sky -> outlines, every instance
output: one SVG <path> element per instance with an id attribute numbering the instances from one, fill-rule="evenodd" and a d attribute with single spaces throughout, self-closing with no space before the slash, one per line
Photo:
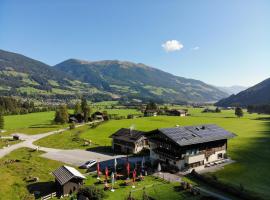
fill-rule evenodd
<path id="1" fill-rule="evenodd" d="M 115 59 L 145 64 L 182 77 L 197 79 L 216 86 L 227 86 L 236 85 L 251 86 L 265 79 L 270 77 L 270 0 L 206 0 L 202 1 L 192 0 L 138 0 L 134 1 L 122 0 L 48 0 L 44 1 L 38 0 L 0 0 L 0 49 L 19 53 L 46 63 L 50 65 L 54 65 L 67 59 L 74 58 L 91 61 Z"/>

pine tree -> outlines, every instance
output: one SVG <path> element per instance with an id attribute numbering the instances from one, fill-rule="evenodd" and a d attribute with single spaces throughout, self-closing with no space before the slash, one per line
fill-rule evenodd
<path id="1" fill-rule="evenodd" d="M 4 118 L 1 112 L 0 115 L 0 130 L 3 130 L 4 128 Z"/>
<path id="2" fill-rule="evenodd" d="M 240 118 L 241 116 L 242 118 L 244 114 L 242 109 L 239 107 L 238 106 L 235 110 L 235 115 Z"/>

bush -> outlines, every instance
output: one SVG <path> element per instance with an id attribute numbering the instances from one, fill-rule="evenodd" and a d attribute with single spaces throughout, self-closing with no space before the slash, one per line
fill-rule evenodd
<path id="1" fill-rule="evenodd" d="M 77 194 L 77 197 L 81 196 L 85 196 L 86 197 L 90 200 L 100 200 L 104 198 L 105 196 L 105 195 L 104 191 L 94 186 L 87 186 L 89 187 L 84 187 L 80 189 L 79 190 Z"/>

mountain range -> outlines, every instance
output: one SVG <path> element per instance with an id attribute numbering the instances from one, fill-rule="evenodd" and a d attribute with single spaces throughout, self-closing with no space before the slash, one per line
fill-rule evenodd
<path id="1" fill-rule="evenodd" d="M 235 95 L 231 95 L 230 97 L 223 99 L 216 103 L 217 106 L 221 106 L 225 107 L 230 106 L 239 106 L 258 105 L 263 105 L 270 104 L 270 78 L 268 78 L 260 83 L 241 92 Z"/>
<path id="2" fill-rule="evenodd" d="M 67 99 L 77 98 L 83 95 L 88 96 L 94 100 L 107 100 L 121 98 L 148 100 L 152 99 L 167 102 L 210 102 L 217 101 L 229 95 L 215 87 L 198 80 L 183 78 L 140 63 L 136 63 L 114 60 L 108 60 L 91 62 L 75 59 L 69 59 L 54 66 L 50 66 L 46 64 L 19 54 L 0 50 L 0 95 L 6 95 L 41 98 L 46 99 L 54 98 Z"/>
<path id="3" fill-rule="evenodd" d="M 218 87 L 221 91 L 225 92 L 230 95 L 234 94 L 238 94 L 238 93 L 247 89 L 247 87 L 236 85 L 232 85 L 234 86 L 224 87 Z"/>

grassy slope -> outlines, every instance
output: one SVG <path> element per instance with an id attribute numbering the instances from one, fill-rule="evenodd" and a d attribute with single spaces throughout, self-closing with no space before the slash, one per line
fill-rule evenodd
<path id="1" fill-rule="evenodd" d="M 28 183 L 23 179 L 29 176 L 35 177 L 39 177 L 40 186 L 43 186 L 43 189 L 47 189 L 52 185 L 49 183 L 43 183 L 46 182 L 54 181 L 54 177 L 50 173 L 58 167 L 62 165 L 62 163 L 55 161 L 46 159 L 38 156 L 43 152 L 32 152 L 25 148 L 14 151 L 0 160 L 0 181 L 1 185 L 0 190 L 0 199 L 4 199 L 8 200 L 10 199 L 14 200 L 29 199 L 33 199 L 29 193 L 28 189 L 31 185 L 31 183 Z M 21 161 L 9 164 L 3 163 L 8 160 L 14 160 L 15 158 Z M 32 183 L 32 187 L 36 184 Z"/>
<path id="2" fill-rule="evenodd" d="M 183 117 L 185 118 L 164 116 L 144 118 L 120 120 L 113 120 L 105 123 L 95 129 L 91 129 L 85 128 L 85 131 L 80 136 L 80 137 L 89 139 L 101 146 L 107 146 L 111 145 L 111 140 L 109 136 L 118 129 L 124 127 L 129 127 L 133 125 L 136 129 L 143 130 L 152 130 L 161 127 L 171 127 L 177 125 L 183 126 L 188 125 L 195 125 L 207 123 L 216 124 L 228 130 L 237 134 L 238 136 L 230 141 L 228 146 L 229 150 L 229 155 L 237 162 L 216 173 L 219 179 L 229 182 L 236 185 L 243 184 L 245 188 L 253 190 L 270 198 L 270 177 L 268 170 L 270 167 L 270 152 L 269 148 L 270 140 L 270 120 L 257 119 L 260 117 L 262 118 L 267 116 L 252 114 L 253 115 L 246 114 L 242 119 L 235 118 L 233 111 L 223 111 L 219 114 L 211 113 L 201 113 L 201 109 L 190 109 L 191 117 Z M 53 147 L 55 145 L 50 141 L 59 141 L 60 136 L 55 135 L 42 139 L 38 144 Z M 70 143 L 65 143 L 66 147 L 61 146 L 64 148 L 69 148 Z M 67 133 L 65 137 L 69 137 Z M 58 144 L 57 148 L 61 148 Z M 66 139 L 64 136 L 62 139 Z"/>

